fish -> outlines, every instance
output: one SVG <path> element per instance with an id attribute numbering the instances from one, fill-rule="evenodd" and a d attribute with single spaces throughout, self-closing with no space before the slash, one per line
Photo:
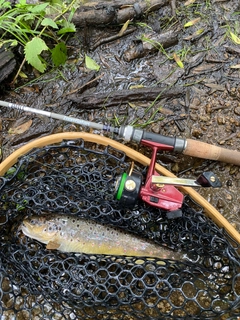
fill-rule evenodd
<path id="1" fill-rule="evenodd" d="M 20 228 L 24 235 L 45 244 L 47 249 L 51 250 L 55 249 L 64 252 L 70 252 L 90 254 L 95 255 L 100 255 L 141 257 L 145 257 L 175 260 L 182 260 L 183 256 L 180 252 L 176 252 L 172 250 L 156 244 L 152 241 L 143 239 L 140 237 L 124 231 L 115 227 L 105 225 L 91 220 L 69 215 L 46 214 L 46 215 L 27 217 L 23 221 Z"/>

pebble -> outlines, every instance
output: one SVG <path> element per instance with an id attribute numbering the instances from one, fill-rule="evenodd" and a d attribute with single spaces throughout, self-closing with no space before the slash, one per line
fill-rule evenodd
<path id="1" fill-rule="evenodd" d="M 140 118 L 141 120 L 145 115 L 145 109 L 141 107 L 138 107 L 137 111 L 136 112 L 136 116 Z"/>
<path id="2" fill-rule="evenodd" d="M 223 116 L 219 116 L 218 115 L 217 120 L 218 125 L 222 125 L 225 124 L 226 120 L 225 122 L 225 117 Z"/>
<path id="3" fill-rule="evenodd" d="M 229 187 L 233 185 L 233 184 L 232 180 L 228 179 L 230 180 L 227 180 L 226 185 Z"/>
<path id="4" fill-rule="evenodd" d="M 205 122 L 209 122 L 210 121 L 210 117 L 206 115 L 199 115 L 199 120 Z"/>
<path id="5" fill-rule="evenodd" d="M 160 127 L 158 123 L 156 123 L 151 126 L 151 130 L 155 133 L 159 133 L 160 131 Z"/>
<path id="6" fill-rule="evenodd" d="M 197 121 L 198 117 L 197 114 L 190 114 L 190 119 L 194 121 Z"/>
<path id="7" fill-rule="evenodd" d="M 240 186 L 240 180 L 237 180 L 236 183 L 236 187 L 239 188 Z"/>
<path id="8" fill-rule="evenodd" d="M 193 129 L 192 132 L 192 136 L 196 138 L 199 138 L 203 135 L 202 130 L 198 129 Z"/>
<path id="9" fill-rule="evenodd" d="M 226 196 L 226 200 L 231 201 L 232 199 L 232 195 L 228 194 Z"/>
<path id="10" fill-rule="evenodd" d="M 226 207 L 225 206 L 225 201 L 224 203 L 223 199 L 218 199 L 217 206 L 218 209 Z"/>
<path id="11" fill-rule="evenodd" d="M 234 113 L 237 115 L 240 115 L 240 106 L 239 106 L 234 109 Z"/>

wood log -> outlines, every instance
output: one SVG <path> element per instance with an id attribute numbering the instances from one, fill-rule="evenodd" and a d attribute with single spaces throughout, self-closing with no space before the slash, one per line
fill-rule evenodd
<path id="1" fill-rule="evenodd" d="M 176 87 L 172 89 L 168 89 L 168 87 L 161 87 L 158 86 L 154 87 L 145 87 L 131 90 L 129 89 L 118 91 L 106 92 L 102 93 L 90 94 L 79 94 L 69 95 L 67 98 L 77 104 L 77 107 L 83 109 L 94 109 L 104 107 L 119 106 L 122 104 L 126 104 L 130 102 L 142 101 L 140 102 L 153 101 L 158 97 L 162 99 L 163 98 L 170 98 L 178 96 L 184 94 L 184 89 L 181 87 Z"/>
<path id="2" fill-rule="evenodd" d="M 170 2 L 167 0 L 140 0 L 137 2 L 134 0 L 129 0 L 125 1 L 121 0 L 114 0 L 116 1 L 102 2 L 89 2 L 83 5 L 79 6 L 74 15 L 72 21 L 76 26 L 81 27 L 89 25 L 101 25 L 105 26 L 107 24 L 120 24 L 125 22 L 130 19 L 134 19 L 139 17 L 143 14 L 154 11 L 159 9 L 163 6 L 168 4 Z"/>
<path id="3" fill-rule="evenodd" d="M 178 42 L 179 33 L 181 29 L 182 28 L 180 24 L 176 25 L 170 29 L 160 34 L 153 33 L 145 36 L 145 40 L 134 40 L 130 48 L 125 51 L 123 56 L 124 60 L 129 62 L 130 61 L 134 59 L 143 57 L 151 53 L 155 52 L 159 50 L 165 49 L 177 44 Z M 149 39 L 149 41 L 146 40 Z"/>
<path id="4" fill-rule="evenodd" d="M 14 54 L 8 49 L 3 46 L 1 47 L 0 48 L 0 82 L 1 82 L 10 75 L 13 71 L 16 65 L 16 61 L 14 57 Z"/>

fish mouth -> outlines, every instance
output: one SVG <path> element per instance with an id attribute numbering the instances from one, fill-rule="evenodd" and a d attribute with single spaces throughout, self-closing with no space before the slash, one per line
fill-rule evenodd
<path id="1" fill-rule="evenodd" d="M 32 237 L 31 228 L 31 227 L 28 223 L 24 222 L 23 222 L 21 227 L 20 228 L 20 229 L 26 236 L 31 237 Z"/>
<path id="2" fill-rule="evenodd" d="M 47 244 L 55 235 L 55 233 L 51 234 L 47 234 L 43 233 L 43 229 L 44 229 L 42 226 L 38 227 L 34 226 L 30 223 L 27 221 L 23 221 L 21 227 L 20 225 L 20 230 L 22 231 L 24 235 L 28 237 L 39 241 L 45 244 Z"/>

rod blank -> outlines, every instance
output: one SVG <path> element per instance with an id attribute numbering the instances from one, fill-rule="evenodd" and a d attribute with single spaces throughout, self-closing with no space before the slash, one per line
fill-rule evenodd
<path id="1" fill-rule="evenodd" d="M 108 131 L 111 132 L 115 132 L 115 128 L 110 126 L 107 126 L 102 124 L 84 120 L 73 117 L 55 113 L 34 108 L 9 102 L 1 101 L 0 99 L 0 104 L 1 106 L 19 110 L 20 111 L 29 112 L 42 115 L 51 118 L 64 121 L 78 124 L 83 126 L 90 127 L 95 129 Z"/>

